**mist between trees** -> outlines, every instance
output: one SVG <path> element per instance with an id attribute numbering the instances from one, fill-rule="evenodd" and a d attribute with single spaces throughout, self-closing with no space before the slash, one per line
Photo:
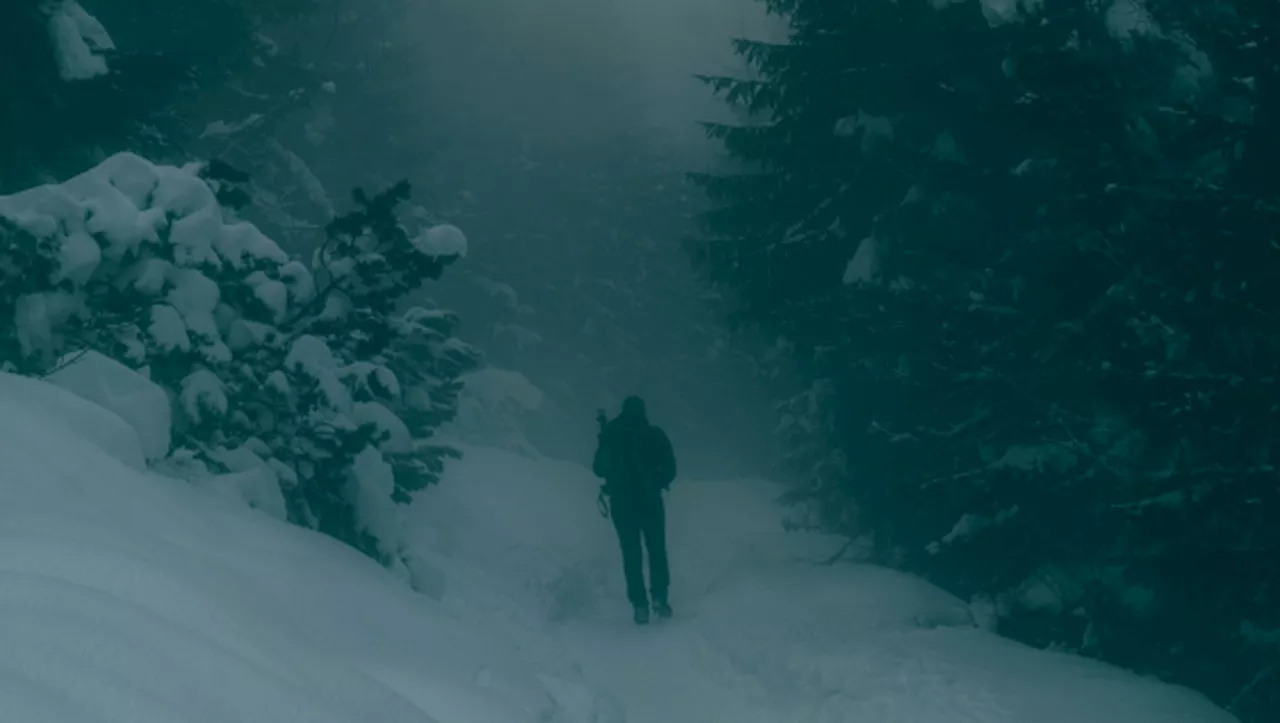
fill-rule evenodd
<path id="1" fill-rule="evenodd" d="M 584 459 L 593 443 L 594 412 L 638 391 L 671 434 L 684 469 L 703 476 L 772 475 L 790 480 L 813 525 L 843 532 L 863 557 L 918 573 L 967 600 L 990 627 L 1024 642 L 1086 654 L 1200 689 L 1247 722 L 1280 718 L 1280 525 L 1275 443 L 1277 211 L 1280 111 L 1280 6 L 1259 0 L 1190 3 L 1165 0 L 800 0 L 680 2 L 317 0 L 144 2 L 15 0 L 0 7 L 0 194 L 0 266 L 0 313 L 29 320 L 0 336 L 9 367 L 41 375 L 86 348 L 154 373 L 198 412 L 177 436 L 208 471 L 259 465 L 285 493 L 290 520 L 321 529 L 395 565 L 396 543 L 378 536 L 378 503 L 342 497 L 343 475 L 363 464 L 400 503 L 433 480 L 458 440 L 497 444 L 529 454 Z M 170 226 L 157 222 L 131 246 L 80 217 L 121 163 L 157 183 L 202 184 L 214 202 L 165 216 L 168 224 L 199 212 L 272 241 L 250 270 L 222 260 L 178 258 Z M 170 298 L 187 270 L 216 285 L 213 308 Z M 33 222 L 34 197 L 73 204 L 57 229 Z M 312 307 L 297 266 L 337 297 L 369 303 Z M 217 359 L 235 320 L 270 326 L 235 327 L 254 364 Z M 284 424 L 322 432 L 306 450 L 271 441 Z M 270 384 L 282 396 L 270 413 L 230 413 Z M 183 323 L 189 345 L 162 349 L 155 319 Z M 330 265 L 342 254 L 400 260 L 414 268 Z M 471 243 L 428 254 L 415 242 L 457 231 Z M 341 474 L 321 480 L 313 466 L 320 448 Z M 267 379 L 279 363 L 300 376 L 285 386 Z M 145 194 L 131 200 L 135 220 L 158 206 Z M 66 272 L 73 237 L 78 273 Z"/>

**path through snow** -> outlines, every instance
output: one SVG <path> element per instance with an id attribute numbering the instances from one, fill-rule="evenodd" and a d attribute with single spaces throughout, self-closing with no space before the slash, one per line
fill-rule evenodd
<path id="1" fill-rule="evenodd" d="M 1084 658 L 1033 650 L 977 629 L 964 603 L 917 579 L 876 567 L 819 565 L 841 542 L 823 535 L 783 532 L 774 499 L 780 490 L 768 482 L 677 482 L 668 500 L 675 619 L 640 628 L 630 623 L 611 526 L 594 511 L 595 482 L 586 470 L 572 464 L 535 462 L 487 450 L 472 450 L 446 481 L 427 495 L 419 513 L 428 564 L 443 583 L 442 599 L 463 614 L 506 621 L 511 634 L 524 636 L 532 648 L 553 647 L 574 660 L 585 678 L 609 691 L 626 723 L 1078 723 L 1225 723 L 1235 720 L 1192 692 L 1156 683 Z"/>

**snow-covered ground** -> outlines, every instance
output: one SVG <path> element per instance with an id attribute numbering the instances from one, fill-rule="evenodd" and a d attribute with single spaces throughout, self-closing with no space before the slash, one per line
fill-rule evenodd
<path id="1" fill-rule="evenodd" d="M 976 629 L 964 604 L 917 580 L 873 567 L 815 565 L 837 542 L 817 535 L 782 533 L 768 482 L 678 482 L 669 500 L 676 619 L 641 629 L 629 624 L 611 529 L 595 510 L 595 483 L 584 469 L 476 448 L 414 506 L 415 593 L 402 580 L 334 541 L 287 525 L 224 494 L 138 470 L 145 457 L 133 429 L 118 417 L 42 382 L 0 374 L 0 723 L 338 723 L 623 723 L 826 723 L 1227 723 L 1235 719 L 1195 695 L 1080 658 L 1030 650 Z"/>
<path id="2" fill-rule="evenodd" d="M 782 490 L 765 481 L 676 482 L 668 501 L 675 619 L 642 629 L 631 624 L 611 526 L 595 512 L 596 481 L 578 465 L 531 462 L 512 456 L 474 449 L 422 502 L 419 550 L 439 550 L 429 560 L 446 582 L 442 597 L 448 607 L 483 624 L 503 620 L 506 633 L 532 647 L 551 647 L 568 653 L 586 672 L 588 679 L 615 698 L 630 723 L 849 723 L 1223 723 L 1236 720 L 1191 691 L 1161 684 L 1081 657 L 1035 650 L 977 629 L 965 603 L 915 578 L 872 566 L 822 565 L 842 543 L 821 535 L 783 531 L 775 498 Z"/>

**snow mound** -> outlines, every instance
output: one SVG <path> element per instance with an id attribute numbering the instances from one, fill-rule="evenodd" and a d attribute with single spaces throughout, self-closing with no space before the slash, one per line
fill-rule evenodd
<path id="1" fill-rule="evenodd" d="M 135 470 L 145 470 L 146 461 L 139 444 L 136 431 L 118 416 L 99 406 L 87 403 L 71 393 L 28 378 L 0 372 L 0 401 L 6 408 L 41 409 L 40 415 L 58 419 L 62 423 L 58 431 L 73 438 L 79 447 L 91 449 L 95 455 L 108 457 L 113 461 Z M 34 452 L 58 456 L 58 438 L 41 439 Z M 17 454 L 20 448 L 9 449 L 15 443 L 6 437 L 1 443 L 5 444 L 4 453 L 0 458 L 0 468 L 8 473 L 12 470 L 6 464 L 8 456 Z M 21 416 L 13 419 L 0 419 L 6 423 L 22 423 Z M 0 478 L 0 485 L 7 483 L 7 479 Z"/>
<path id="2" fill-rule="evenodd" d="M 496 447 L 537 457 L 537 449 L 526 439 L 525 432 L 530 414 L 542 409 L 545 399 L 544 393 L 521 373 L 510 370 L 488 367 L 464 375 L 461 380 L 465 384 L 458 398 L 457 414 L 445 432 L 467 442 Z"/>
<path id="3" fill-rule="evenodd" d="M 130 425 L 136 433 L 145 458 L 152 461 L 164 458 L 169 452 L 171 440 L 171 417 L 168 397 L 161 388 L 127 367 L 97 352 L 91 350 L 75 355 L 47 377 L 46 381 L 73 393 L 115 414 Z"/>
<path id="4" fill-rule="evenodd" d="M 544 651 L 540 666 L 508 639 L 460 619 L 359 554 L 323 536 L 295 528 L 186 483 L 139 471 L 143 455 L 134 431 L 114 414 L 47 383 L 0 373 L 0 623 L 0 720 L 30 723 L 348 723 L 365 720 L 386 723 L 583 723 L 608 720 L 607 706 L 569 665 Z"/>

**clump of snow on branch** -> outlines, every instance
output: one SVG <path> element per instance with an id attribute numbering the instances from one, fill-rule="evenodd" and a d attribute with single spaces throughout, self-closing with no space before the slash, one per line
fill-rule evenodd
<path id="1" fill-rule="evenodd" d="M 876 238 L 868 237 L 860 241 L 854 255 L 847 264 L 842 280 L 844 284 L 871 283 L 879 270 L 879 257 Z"/>
<path id="2" fill-rule="evenodd" d="M 241 131 L 258 125 L 264 118 L 262 114 L 254 113 L 239 121 L 232 123 L 219 120 L 208 123 L 200 135 L 200 139 L 225 137 L 236 134 Z"/>
<path id="3" fill-rule="evenodd" d="M 68 82 L 90 79 L 107 74 L 109 70 L 105 54 L 115 50 L 115 46 L 105 27 L 74 0 L 57 0 L 46 7 L 49 17 L 48 28 L 55 52 L 55 58 L 61 78 Z"/>
<path id="4" fill-rule="evenodd" d="M 1043 10 L 1044 0 L 980 0 L 982 12 L 989 25 L 993 28 L 1016 22 L 1024 21 L 1039 14 Z"/>
<path id="5" fill-rule="evenodd" d="M 434 256 L 465 256 L 468 250 L 468 241 L 462 231 L 455 226 L 444 224 L 426 228 L 415 237 L 413 243 L 422 253 Z"/>
<path id="6" fill-rule="evenodd" d="M 1111 0 L 1104 13 L 1104 18 L 1108 32 L 1117 39 L 1128 40 L 1135 37 L 1161 34 L 1161 30 L 1158 24 L 1142 0 Z"/>
<path id="7" fill-rule="evenodd" d="M 833 132 L 837 137 L 846 138 L 860 138 L 861 150 L 865 153 L 871 153 L 888 145 L 895 138 L 895 131 L 892 121 L 887 117 L 869 114 L 864 111 L 860 111 L 855 115 L 849 116 L 838 119 L 833 128 Z"/>

